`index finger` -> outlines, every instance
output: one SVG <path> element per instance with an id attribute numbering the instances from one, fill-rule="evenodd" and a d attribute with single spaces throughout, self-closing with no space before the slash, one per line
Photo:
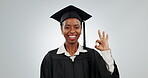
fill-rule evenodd
<path id="1" fill-rule="evenodd" d="M 101 36 L 100 30 L 98 30 L 98 34 L 100 39 L 102 39 L 102 34 Z"/>

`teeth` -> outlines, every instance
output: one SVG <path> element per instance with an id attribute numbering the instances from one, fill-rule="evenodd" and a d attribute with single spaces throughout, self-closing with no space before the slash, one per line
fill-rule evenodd
<path id="1" fill-rule="evenodd" d="M 75 36 L 68 36 L 71 38 L 77 37 Z"/>

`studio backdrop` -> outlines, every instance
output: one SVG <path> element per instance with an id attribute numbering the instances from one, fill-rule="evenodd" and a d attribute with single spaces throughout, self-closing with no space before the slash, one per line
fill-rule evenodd
<path id="1" fill-rule="evenodd" d="M 60 29 L 60 24 L 54 20 L 50 18 L 51 15 L 61 9 L 71 4 L 76 6 L 84 10 L 93 16 L 91 19 L 87 20 L 86 25 L 86 35 L 87 47 L 94 48 L 96 39 L 100 38 L 99 37 L 97 32 L 98 30 L 105 31 L 109 34 L 109 45 L 111 49 L 114 58 L 118 66 L 120 75 L 121 78 L 148 78 L 148 50 L 147 52 L 148 37 L 147 33 L 148 33 L 148 0 L 0 0 L 0 78 L 39 78 L 40 72 L 40 66 L 43 58 L 48 51 L 52 50 L 61 46 L 65 41 Z M 82 34 L 79 41 L 83 46 L 83 39 Z"/>

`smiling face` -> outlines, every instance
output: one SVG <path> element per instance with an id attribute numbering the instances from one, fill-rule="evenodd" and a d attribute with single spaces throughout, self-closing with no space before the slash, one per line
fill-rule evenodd
<path id="1" fill-rule="evenodd" d="M 65 38 L 67 44 L 68 43 L 73 44 L 78 42 L 78 38 L 80 37 L 82 27 L 81 26 L 81 22 L 76 18 L 69 18 L 65 20 L 64 20 L 61 27 L 61 30 Z"/>

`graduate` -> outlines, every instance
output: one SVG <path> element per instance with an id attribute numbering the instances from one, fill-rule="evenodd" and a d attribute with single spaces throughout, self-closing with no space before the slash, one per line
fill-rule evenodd
<path id="1" fill-rule="evenodd" d="M 119 78 L 119 74 L 117 66 L 111 54 L 111 51 L 108 42 L 108 34 L 105 34 L 105 32 L 100 32 L 100 30 L 98 30 L 98 34 L 100 39 L 96 40 L 96 43 L 100 44 L 95 46 L 96 49 L 101 51 L 101 54 L 95 50 L 91 48 L 86 47 L 85 34 L 85 21 L 91 17 L 93 17 L 92 16 L 80 9 L 72 5 L 70 5 L 52 15 L 51 17 L 59 22 L 60 22 L 61 31 L 65 39 L 65 42 L 62 43 L 64 44 L 56 49 L 49 51 L 44 58 L 41 65 L 40 76 L 40 78 Z M 80 36 L 82 31 L 83 31 L 84 42 L 83 46 L 80 44 L 79 44 L 78 40 Z"/>

